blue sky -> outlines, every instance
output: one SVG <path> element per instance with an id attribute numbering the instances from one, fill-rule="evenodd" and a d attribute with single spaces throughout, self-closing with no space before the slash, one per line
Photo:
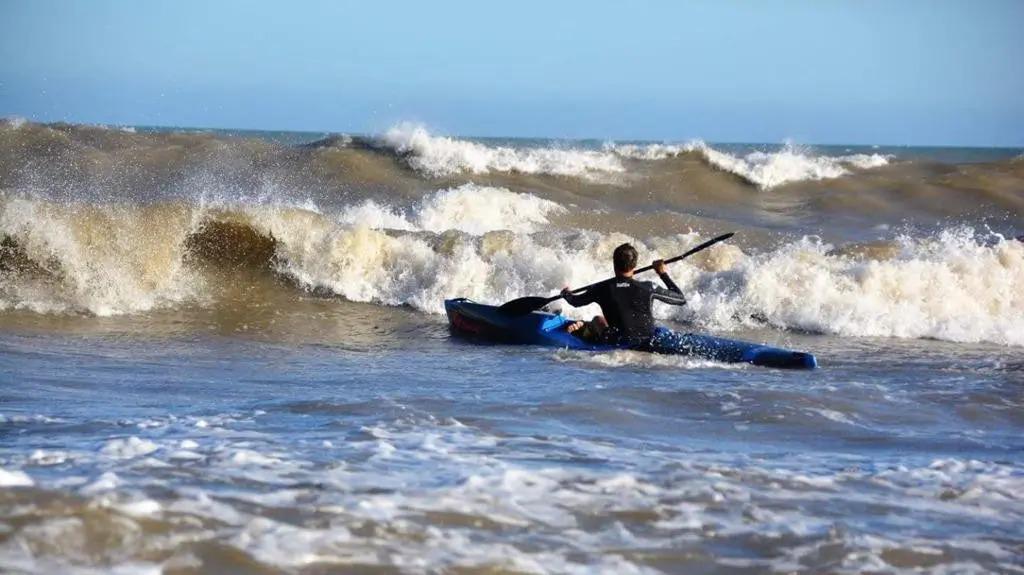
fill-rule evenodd
<path id="1" fill-rule="evenodd" d="M 419 121 L 440 133 L 464 135 L 676 140 L 700 137 L 711 141 L 900 144 L 1024 145 L 1024 1 L 835 1 L 603 2 L 597 1 L 433 2 L 114 1 L 0 0 L 0 116 L 14 115 L 42 121 L 324 131 L 378 132 L 399 121 Z"/>

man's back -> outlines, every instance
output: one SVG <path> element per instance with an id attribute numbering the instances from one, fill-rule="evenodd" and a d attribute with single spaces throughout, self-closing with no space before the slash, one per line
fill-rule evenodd
<path id="1" fill-rule="evenodd" d="M 682 305 L 686 303 L 679 289 L 665 273 L 661 277 L 669 289 L 660 288 L 649 282 L 641 282 L 630 277 L 618 276 L 597 286 L 578 296 L 565 297 L 569 304 L 576 306 L 598 303 L 610 328 L 609 339 L 620 340 L 633 344 L 643 343 L 653 334 L 655 326 L 652 310 L 653 299 L 676 305 Z"/>

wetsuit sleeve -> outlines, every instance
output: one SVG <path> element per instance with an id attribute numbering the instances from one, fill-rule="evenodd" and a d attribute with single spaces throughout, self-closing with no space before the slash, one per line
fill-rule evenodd
<path id="1" fill-rule="evenodd" d="M 660 277 L 668 289 L 657 287 L 652 285 L 652 298 L 659 301 L 673 305 L 685 305 L 687 302 L 681 291 L 671 278 L 667 274 L 660 274 Z"/>
<path id="2" fill-rule="evenodd" d="M 579 295 L 571 294 L 564 296 L 566 302 L 575 307 L 581 307 L 596 302 L 598 297 L 597 288 L 591 288 Z"/>
<path id="3" fill-rule="evenodd" d="M 680 289 L 666 272 L 658 275 L 668 289 L 672 291 L 680 294 L 682 293 Z"/>

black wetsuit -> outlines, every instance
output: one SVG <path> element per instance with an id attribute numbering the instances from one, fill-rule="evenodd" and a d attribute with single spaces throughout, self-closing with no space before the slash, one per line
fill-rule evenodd
<path id="1" fill-rule="evenodd" d="M 604 339 L 609 343 L 624 344 L 633 347 L 641 347 L 648 344 L 656 328 L 652 314 L 652 303 L 654 299 L 674 305 L 684 305 L 686 301 L 678 287 L 666 273 L 659 276 L 669 289 L 657 287 L 651 282 L 640 282 L 631 278 L 619 277 L 604 282 L 579 295 L 567 295 L 564 299 L 571 305 L 578 307 L 592 303 L 598 303 L 610 327 Z"/>

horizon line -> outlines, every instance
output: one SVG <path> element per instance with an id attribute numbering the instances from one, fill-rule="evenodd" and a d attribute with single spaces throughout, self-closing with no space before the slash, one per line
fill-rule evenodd
<path id="1" fill-rule="evenodd" d="M 830 147 L 851 146 L 869 148 L 949 148 L 999 150 L 1024 150 L 1024 143 L 1016 145 L 939 144 L 911 144 L 840 142 L 814 142 L 800 141 L 787 137 L 778 142 L 722 140 L 716 140 L 693 137 L 681 139 L 659 139 L 592 137 L 540 136 L 489 136 L 466 134 L 449 134 L 436 132 L 426 123 L 411 122 L 426 129 L 431 136 L 473 140 L 538 140 L 580 142 L 671 143 L 673 144 L 699 141 L 707 143 L 724 145 L 773 146 L 791 144 L 810 146 Z M 19 120 L 40 125 L 64 124 L 68 125 L 101 128 L 126 128 L 169 131 L 206 131 L 229 132 L 309 134 L 314 135 L 343 135 L 363 137 L 375 137 L 381 134 L 355 131 L 263 128 L 246 128 L 157 124 L 132 124 L 72 121 L 68 120 L 40 121 L 16 115 L 0 116 L 2 121 Z"/>

